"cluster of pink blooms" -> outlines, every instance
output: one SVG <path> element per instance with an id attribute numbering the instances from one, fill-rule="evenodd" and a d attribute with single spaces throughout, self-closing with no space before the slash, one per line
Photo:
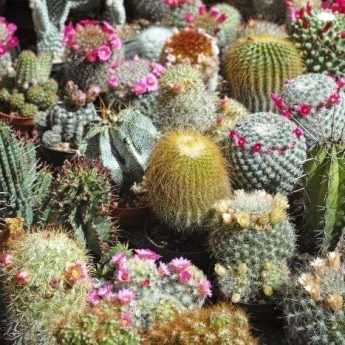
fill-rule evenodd
<path id="1" fill-rule="evenodd" d="M 192 4 L 193 2 L 193 0 L 163 0 L 166 5 L 172 8 L 174 8 L 183 6 L 187 4 Z"/>
<path id="2" fill-rule="evenodd" d="M 115 28 L 105 21 L 87 20 L 83 20 L 74 25 L 71 23 L 65 27 L 64 36 L 64 44 L 75 53 L 85 58 L 88 62 L 95 63 L 106 63 L 111 59 L 114 50 L 118 50 L 122 48 L 122 42 Z M 105 35 L 106 39 L 101 45 L 94 47 L 82 44 L 80 37 L 82 37 L 92 28 L 101 30 L 101 32 Z"/>
<path id="3" fill-rule="evenodd" d="M 73 82 L 74 81 L 67 81 L 65 90 L 67 101 L 70 103 L 74 106 L 81 107 L 83 107 L 90 103 L 94 102 L 100 94 L 101 93 L 101 89 L 98 85 L 93 85 L 88 88 L 86 92 L 83 92 L 83 91 L 79 89 L 78 85 Z"/>
<path id="4" fill-rule="evenodd" d="M 214 6 L 209 9 L 208 9 L 206 5 L 202 4 L 199 8 L 198 12 L 198 16 L 201 17 L 210 17 L 215 20 L 216 24 L 220 25 L 224 23 L 228 18 L 226 14 L 221 12 L 218 8 Z M 186 22 L 190 24 L 193 24 L 196 18 L 192 13 L 186 13 L 185 18 Z M 219 28 L 215 28 L 215 31 L 219 30 Z"/>
<path id="5" fill-rule="evenodd" d="M 4 55 L 6 53 L 13 48 L 17 47 L 19 45 L 19 41 L 15 34 L 17 27 L 15 24 L 7 22 L 5 18 L 4 17 L 0 17 L 0 56 Z"/>
<path id="6" fill-rule="evenodd" d="M 345 14 L 345 0 L 331 0 L 329 1 L 324 1 L 322 7 L 325 9 L 329 9 L 333 11 L 334 12 Z"/>

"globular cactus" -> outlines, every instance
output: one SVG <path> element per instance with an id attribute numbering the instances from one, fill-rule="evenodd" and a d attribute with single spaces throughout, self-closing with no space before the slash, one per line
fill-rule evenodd
<path id="1" fill-rule="evenodd" d="M 303 134 L 303 130 L 290 121 L 273 113 L 255 113 L 244 117 L 237 122 L 235 128 L 229 132 L 229 140 L 228 157 L 231 167 L 233 181 L 238 188 L 242 188 L 249 191 L 257 189 L 262 189 L 272 193 L 281 192 L 287 194 L 293 191 L 298 179 L 302 177 L 303 173 L 303 165 L 306 159 L 306 143 Z"/>
<path id="2" fill-rule="evenodd" d="M 43 111 L 47 110 L 58 102 L 58 98 L 57 94 L 55 90 L 49 90 L 51 83 L 48 83 L 48 90 L 45 86 L 45 84 L 37 85 L 30 87 L 26 95 L 26 97 L 27 101 L 33 105 L 37 106 L 37 108 Z M 24 112 L 23 110 L 23 114 L 27 114 Z"/>
<path id="3" fill-rule="evenodd" d="M 211 285 L 204 274 L 188 260 L 183 258 L 176 258 L 166 264 L 158 261 L 160 256 L 150 250 L 144 249 L 137 249 L 133 251 L 115 251 L 114 255 L 103 268 L 102 273 L 108 280 L 90 292 L 89 299 L 90 304 L 97 305 L 103 300 L 112 299 L 120 305 L 122 313 L 126 313 L 132 320 L 134 326 L 146 330 L 156 320 L 167 320 L 176 312 L 201 308 L 207 297 L 211 296 Z"/>
<path id="4" fill-rule="evenodd" d="M 326 257 L 313 259 L 303 273 L 299 274 L 293 282 L 288 285 L 288 290 L 282 304 L 284 308 L 284 314 L 286 322 L 287 335 L 290 342 L 299 345 L 309 344 L 312 345 L 327 345 L 329 344 L 340 345 L 344 343 L 344 302 L 345 294 L 343 253 L 337 252 L 329 252 Z"/>
<path id="5" fill-rule="evenodd" d="M 150 206 L 159 219 L 165 223 L 171 228 L 180 231 L 191 231 L 197 229 L 211 206 L 218 200 L 228 197 L 230 193 L 229 179 L 224 160 L 219 148 L 209 138 L 191 130 L 179 130 L 168 134 L 159 141 L 153 151 L 145 176 L 145 185 L 147 189 Z"/>
<path id="6" fill-rule="evenodd" d="M 299 51 L 295 47 L 289 40 L 271 35 L 259 34 L 244 37 L 240 39 L 226 51 L 224 58 L 224 73 L 225 79 L 229 82 L 231 90 L 231 95 L 242 103 L 252 112 L 269 111 L 273 111 L 273 103 L 271 99 L 272 93 L 278 92 L 283 88 L 284 82 L 297 76 L 303 73 L 304 69 L 303 61 Z"/>
<path id="7" fill-rule="evenodd" d="M 253 302 L 258 303 L 272 296 L 279 291 L 286 282 L 289 272 L 287 266 L 287 262 L 294 254 L 296 240 L 294 226 L 289 222 L 287 214 L 288 202 L 286 197 L 280 194 L 272 196 L 264 191 L 257 191 L 248 193 L 238 190 L 232 199 L 223 200 L 215 204 L 214 208 L 210 213 L 209 225 L 211 230 L 209 237 L 209 246 L 211 254 L 217 261 L 215 268 L 218 284 L 223 295 L 234 303 L 243 302 Z"/>
<path id="8" fill-rule="evenodd" d="M 185 64 L 190 64 L 201 72 L 209 90 L 213 91 L 217 88 L 218 82 L 219 60 L 219 49 L 217 45 L 217 40 L 213 37 L 209 35 L 202 29 L 187 28 L 176 32 L 172 37 L 168 39 L 163 49 L 161 57 L 161 62 L 168 65 Z"/>
<path id="9" fill-rule="evenodd" d="M 71 162 L 66 162 L 57 176 L 54 182 L 48 207 L 50 212 L 48 221 L 52 223 L 64 225 L 73 235 L 77 240 L 84 244 L 94 257 L 99 258 L 109 247 L 115 239 L 116 229 L 111 217 L 111 213 L 115 195 L 112 189 L 108 172 L 97 162 L 84 159 L 78 159 Z"/>
<path id="10" fill-rule="evenodd" d="M 240 28 L 238 36 L 240 37 L 244 37 L 262 35 L 268 35 L 273 36 L 279 38 L 288 38 L 288 34 L 284 26 L 273 23 L 269 21 L 262 20 L 256 19 L 251 19 Z"/>
<path id="11" fill-rule="evenodd" d="M 292 8 L 290 9 L 291 13 L 291 22 L 289 26 L 289 31 L 291 38 L 302 52 L 304 61 L 307 68 L 308 72 L 319 73 L 327 72 L 345 75 L 345 63 L 344 59 L 345 53 L 345 41 L 344 37 L 345 25 L 345 19 L 343 14 L 333 12 L 329 10 L 314 10 L 310 4 L 299 10 Z"/>
<path id="12" fill-rule="evenodd" d="M 91 284 L 89 274 L 88 257 L 84 249 L 66 235 L 63 229 L 57 228 L 50 228 L 20 235 L 2 255 L 10 258 L 7 265 L 2 265 L 1 273 L 3 294 L 7 309 L 6 318 L 7 338 L 17 345 L 22 344 L 31 345 L 44 344 L 55 345 L 56 343 L 53 336 L 59 320 L 71 320 L 79 315 L 86 305 L 87 294 Z"/>
<path id="13" fill-rule="evenodd" d="M 163 129 L 190 128 L 196 129 L 205 132 L 215 125 L 217 116 L 216 111 L 216 103 L 217 99 L 215 94 L 207 91 L 202 80 L 202 76 L 198 70 L 191 66 L 183 64 L 169 67 L 164 75 L 160 78 L 160 89 L 158 92 L 155 108 L 152 113 L 152 118 L 154 122 L 158 127 Z"/>
<path id="14" fill-rule="evenodd" d="M 192 311 L 175 316 L 171 321 L 165 322 L 155 323 L 153 327 L 144 335 L 142 345 L 173 345 L 177 344 L 182 345 L 198 344 L 203 345 L 213 345 L 224 344 L 233 345 L 238 344 L 255 345 L 259 344 L 251 334 L 249 321 L 245 313 L 241 310 L 226 304 L 220 304 L 205 308 L 201 310 Z"/>

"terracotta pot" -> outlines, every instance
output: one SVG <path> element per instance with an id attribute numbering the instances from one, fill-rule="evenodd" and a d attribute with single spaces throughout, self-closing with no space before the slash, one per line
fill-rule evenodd
<path id="1" fill-rule="evenodd" d="M 11 115 L 4 113 L 0 112 L 0 120 L 7 123 L 13 127 L 14 128 L 24 132 L 31 132 L 34 128 L 35 127 L 33 118 L 29 117 L 25 117 L 21 116 Z"/>
<path id="2" fill-rule="evenodd" d="M 142 227 L 145 225 L 146 221 L 149 217 L 150 213 L 150 209 L 149 207 L 145 207 L 123 208 L 119 207 L 114 209 L 113 213 L 113 217 L 118 219 L 119 221 L 120 226 L 124 228 L 133 227 Z"/>

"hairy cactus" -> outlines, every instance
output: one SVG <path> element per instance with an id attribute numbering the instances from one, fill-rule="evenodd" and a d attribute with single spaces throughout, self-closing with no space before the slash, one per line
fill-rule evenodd
<path id="1" fill-rule="evenodd" d="M 181 231 L 193 230 L 198 227 L 211 206 L 218 200 L 229 196 L 230 192 L 229 180 L 224 159 L 218 147 L 208 138 L 194 131 L 176 131 L 168 134 L 159 141 L 153 151 L 145 177 L 145 185 L 147 189 L 150 205 L 157 216 L 171 228 Z"/>
<path id="2" fill-rule="evenodd" d="M 6 207 L 0 211 L 2 216 L 18 216 L 23 218 L 27 226 L 31 226 L 36 221 L 39 216 L 39 210 L 43 205 L 42 203 L 49 192 L 49 188 L 52 177 L 47 171 L 40 169 L 33 144 L 17 139 L 15 135 L 7 125 L 0 123 L 0 160 L 2 169 L 0 171 L 0 200 Z"/>
<path id="3" fill-rule="evenodd" d="M 284 26 L 273 23 L 268 21 L 255 19 L 256 20 L 252 19 L 246 23 L 242 26 L 239 32 L 239 37 L 247 37 L 261 35 L 268 35 L 273 36 L 279 38 L 288 38 L 288 34 L 285 29 Z"/>
<path id="4" fill-rule="evenodd" d="M 177 344 L 182 345 L 198 344 L 203 345 L 213 345 L 224 344 L 233 345 L 237 344 L 256 345 L 258 344 L 251 334 L 249 322 L 247 317 L 242 310 L 238 309 L 226 304 L 221 304 L 208 307 L 201 310 L 192 311 L 181 315 L 176 315 L 171 321 L 167 322 L 156 323 L 144 337 L 142 345 L 173 345 Z"/>
<path id="5" fill-rule="evenodd" d="M 291 343 L 298 345 L 310 344 L 311 345 L 330 345 L 328 344 L 340 345 L 344 343 L 344 300 L 345 296 L 344 269 L 344 265 L 342 255 L 338 252 L 329 252 L 325 258 L 317 258 L 310 263 L 304 272 L 299 275 L 295 281 L 289 284 L 289 289 L 286 297 L 283 303 L 287 326 L 287 335 Z"/>
<path id="6" fill-rule="evenodd" d="M 177 31 L 172 37 L 168 39 L 163 49 L 161 58 L 161 62 L 168 65 L 185 64 L 190 64 L 201 72 L 209 90 L 214 91 L 217 87 L 218 81 L 219 59 L 219 50 L 217 46 L 217 40 L 213 37 L 209 35 L 204 31 L 200 29 L 187 28 L 181 31 Z"/>
<path id="7" fill-rule="evenodd" d="M 344 14 L 334 13 L 329 10 L 314 10 L 309 4 L 299 10 L 292 8 L 292 16 L 289 28 L 290 36 L 302 53 L 304 61 L 308 71 L 315 73 L 330 72 L 336 74 L 345 74 L 345 63 L 344 59 L 345 53 L 345 42 L 344 38 L 345 24 L 345 19 Z"/>
<path id="8" fill-rule="evenodd" d="M 280 38 L 272 35 L 258 35 L 256 36 L 249 36 L 239 39 L 234 45 L 230 47 L 226 53 L 223 61 L 224 65 L 225 78 L 230 84 L 232 96 L 246 106 L 251 112 L 270 111 L 274 108 L 271 98 L 271 94 L 280 91 L 286 81 L 303 73 L 304 67 L 302 58 L 298 50 L 294 47 L 293 43 L 284 38 Z"/>
<path id="9" fill-rule="evenodd" d="M 273 113 L 256 113 L 246 116 L 237 122 L 235 127 L 229 134 L 229 154 L 228 158 L 231 165 L 233 179 L 237 187 L 249 190 L 262 189 L 273 193 L 280 192 L 288 194 L 292 191 L 297 181 L 303 174 L 303 165 L 306 159 L 306 145 L 302 130 L 293 123 Z"/>
<path id="10" fill-rule="evenodd" d="M 66 162 L 55 179 L 49 205 L 50 211 L 49 222 L 64 225 L 67 229 L 71 231 L 75 238 L 85 245 L 94 256 L 98 258 L 105 252 L 115 239 L 115 228 L 111 218 L 111 213 L 114 194 L 112 190 L 108 173 L 101 165 L 94 161 L 90 161 L 83 159 L 78 159 L 72 162 Z"/>
<path id="11" fill-rule="evenodd" d="M 201 308 L 207 297 L 211 296 L 211 286 L 205 275 L 188 260 L 181 258 L 174 259 L 166 264 L 156 261 L 161 257 L 150 250 L 138 249 L 133 252 L 129 251 L 117 251 L 108 263 L 103 269 L 103 274 L 110 279 L 89 293 L 89 302 L 95 306 L 105 299 L 111 298 L 121 306 L 121 312 L 126 313 L 133 321 L 135 327 L 147 329 L 155 320 L 169 319 L 174 313 L 192 309 Z"/>
<path id="12" fill-rule="evenodd" d="M 259 302 L 263 299 L 270 297 L 285 283 L 288 276 L 288 269 L 286 263 L 294 254 L 295 246 L 295 233 L 293 225 L 289 222 L 287 214 L 288 203 L 286 197 L 279 194 L 273 196 L 263 191 L 256 191 L 248 194 L 241 190 L 235 192 L 234 198 L 216 203 L 210 214 L 210 223 L 211 231 L 209 239 L 209 245 L 211 253 L 218 263 L 215 267 L 218 282 L 221 291 L 225 297 L 230 298 L 235 304 L 241 301 L 248 302 Z"/>
<path id="13" fill-rule="evenodd" d="M 61 320 L 71 320 L 81 313 L 86 305 L 87 292 L 90 287 L 88 260 L 86 253 L 59 228 L 50 228 L 40 231 L 21 235 L 3 255 L 10 257 L 10 264 L 3 267 L 1 271 L 3 292 L 8 311 L 6 323 L 8 338 L 15 344 L 38 345 L 36 344 L 52 345 L 56 344 L 53 337 L 57 324 Z"/>
<path id="14" fill-rule="evenodd" d="M 203 84 L 202 77 L 198 70 L 191 66 L 187 65 L 176 65 L 169 68 L 160 80 L 160 89 L 157 96 L 156 106 L 152 114 L 153 121 L 160 128 L 164 129 L 189 128 L 193 128 L 204 132 L 210 129 L 216 122 L 216 95 L 208 92 Z"/>

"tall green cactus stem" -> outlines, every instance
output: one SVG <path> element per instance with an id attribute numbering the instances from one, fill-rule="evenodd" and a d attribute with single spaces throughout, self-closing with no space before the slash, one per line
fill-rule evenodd
<path id="1" fill-rule="evenodd" d="M 4 124 L 0 124 L 0 160 L 1 164 L 0 175 L 0 200 L 6 207 L 1 212 L 3 217 L 14 216 L 18 216 L 24 218 L 26 225 L 30 227 L 36 218 L 36 210 L 42 207 L 40 203 L 49 192 L 49 188 L 51 177 L 49 174 L 43 179 L 47 182 L 45 187 L 41 184 L 43 175 L 43 172 L 39 170 L 38 160 L 36 159 L 35 146 L 18 139 L 8 126 Z"/>
<path id="2" fill-rule="evenodd" d="M 114 194 L 110 183 L 110 179 L 108 173 L 100 164 L 95 161 L 90 161 L 83 159 L 79 159 L 72 162 L 66 162 L 55 180 L 49 206 L 51 214 L 48 220 L 52 223 L 61 224 L 67 227 L 71 231 L 75 238 L 83 244 L 96 258 L 100 258 L 115 239 L 115 232 L 116 228 L 113 223 L 111 217 L 111 213 Z"/>
<path id="3" fill-rule="evenodd" d="M 2 283 L 4 298 L 8 308 L 7 323 L 7 335 L 14 345 L 22 344 L 31 345 L 56 345 L 53 336 L 59 320 L 71 320 L 81 313 L 86 305 L 87 290 L 91 287 L 88 266 L 88 258 L 85 251 L 58 228 L 51 228 L 21 235 L 11 246 L 6 254 L 10 256 L 12 263 L 1 270 Z"/>
<path id="4" fill-rule="evenodd" d="M 292 9 L 293 13 L 292 19 L 289 28 L 290 35 L 298 48 L 302 51 L 304 60 L 308 71 L 315 73 L 331 72 L 331 73 L 345 75 L 345 41 L 344 37 L 345 25 L 345 19 L 344 14 L 334 13 L 329 10 L 314 10 L 309 4 L 299 10 Z"/>
<path id="5" fill-rule="evenodd" d="M 303 134 L 303 130 L 298 127 L 292 122 L 273 113 L 256 113 L 246 116 L 237 122 L 235 128 L 229 133 L 229 153 L 228 158 L 231 165 L 232 176 L 236 186 L 249 191 L 259 189 L 263 189 L 269 192 L 274 193 L 281 192 L 287 194 L 292 192 L 297 181 L 303 174 L 303 165 L 306 159 L 306 143 Z"/>
<path id="6" fill-rule="evenodd" d="M 219 148 L 208 138 L 194 131 L 176 131 L 168 134 L 159 141 L 153 151 L 145 177 L 145 184 L 147 188 L 150 205 L 157 216 L 171 228 L 180 231 L 190 231 L 197 229 L 211 206 L 218 200 L 229 196 L 230 192 L 229 179 L 224 160 Z"/>
<path id="7" fill-rule="evenodd" d="M 214 208 L 210 213 L 209 224 L 211 231 L 209 238 L 209 245 L 211 253 L 218 263 L 216 267 L 217 280 L 222 293 L 236 303 L 241 301 L 248 302 L 258 302 L 262 299 L 271 297 L 286 281 L 288 274 L 286 263 L 294 254 L 296 237 L 293 225 L 289 221 L 287 215 L 288 203 L 286 197 L 279 194 L 272 196 L 263 191 L 256 191 L 248 194 L 240 190 L 235 192 L 234 198 L 216 203 Z"/>
<path id="8" fill-rule="evenodd" d="M 243 104 L 252 112 L 269 111 L 273 111 L 273 103 L 271 99 L 272 93 L 281 91 L 285 82 L 303 73 L 304 69 L 303 61 L 299 52 L 291 42 L 284 38 L 280 38 L 272 35 L 263 35 L 245 37 L 240 39 L 232 46 L 228 50 L 225 55 L 223 63 L 224 65 L 225 78 L 230 84 L 232 96 Z"/>

